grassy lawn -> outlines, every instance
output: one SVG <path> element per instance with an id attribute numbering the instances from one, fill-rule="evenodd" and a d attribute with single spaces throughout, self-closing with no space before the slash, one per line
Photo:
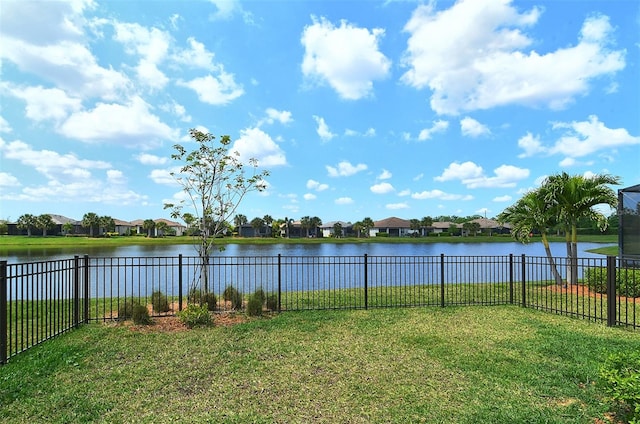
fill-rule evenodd
<path id="1" fill-rule="evenodd" d="M 135 245 L 192 244 L 197 241 L 191 236 L 153 238 L 149 238 L 141 236 L 127 236 L 104 238 L 74 237 L 49 236 L 45 237 L 37 236 L 28 237 L 24 236 L 10 236 L 2 235 L 0 239 L 0 253 L 10 250 L 59 247 L 58 248 L 88 246 L 101 247 Z M 225 238 L 216 240 L 216 244 L 262 244 L 266 245 L 273 244 L 308 244 L 331 243 L 337 244 L 354 243 L 476 243 L 499 242 L 514 242 L 513 238 L 507 235 L 495 235 L 491 236 L 461 237 L 453 236 L 412 238 L 408 237 L 384 237 L 356 238 L 348 237 L 336 239 L 332 238 L 259 238 L 245 237 Z M 580 235 L 578 241 L 587 242 L 618 243 L 617 235 Z M 550 241 L 565 242 L 564 237 L 554 237 L 550 237 Z M 541 242 L 539 238 L 533 237 L 531 243 Z"/>
<path id="2" fill-rule="evenodd" d="M 609 411 L 595 382 L 600 365 L 609 352 L 640 350 L 640 334 L 511 306 L 478 307 L 421 308 L 284 313 L 271 319 L 258 319 L 231 327 L 214 327 L 175 333 L 138 332 L 121 325 L 90 324 L 18 355 L 0 369 L 0 419 L 9 422 L 265 422 L 305 422 L 552 423 L 591 423 Z"/>

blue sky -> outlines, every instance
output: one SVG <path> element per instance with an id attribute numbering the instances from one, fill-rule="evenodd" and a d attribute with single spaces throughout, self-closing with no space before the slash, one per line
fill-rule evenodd
<path id="1" fill-rule="evenodd" d="M 427 2 L 399 1 L 55 1 L 3 0 L 0 6 L 0 219 L 16 220 L 21 214 L 60 214 L 79 220 L 87 211 L 124 220 L 169 217 L 162 204 L 181 198 L 180 189 L 168 174 L 177 164 L 169 159 L 177 142 L 189 148 L 188 130 L 194 127 L 217 135 L 228 134 L 244 160 L 254 156 L 270 174 L 267 191 L 248 196 L 238 210 L 250 219 L 268 214 L 276 218 L 318 216 L 324 221 L 373 219 L 478 214 L 493 218 L 548 175 L 564 171 L 573 174 L 609 173 L 621 177 L 623 187 L 640 183 L 640 4 L 636 1 L 535 1 L 479 0 Z"/>

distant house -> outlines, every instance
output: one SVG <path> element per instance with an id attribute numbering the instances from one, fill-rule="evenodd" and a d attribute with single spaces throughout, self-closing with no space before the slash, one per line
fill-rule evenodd
<path id="1" fill-rule="evenodd" d="M 475 222 L 479 224 L 481 232 L 486 234 L 490 236 L 495 233 L 500 234 L 509 234 L 511 226 L 508 224 L 501 224 L 497 221 L 492 219 L 484 218 L 478 218 L 469 222 Z"/>
<path id="2" fill-rule="evenodd" d="M 168 220 L 163 218 L 153 220 L 157 224 L 163 221 L 172 231 L 172 234 L 174 231 L 176 236 L 181 236 L 185 234 L 186 228 L 184 225 L 177 222 Z M 143 234 L 147 235 L 148 231 L 144 229 L 144 220 L 138 219 L 130 222 L 133 232 L 139 234 Z M 152 231 L 152 236 L 159 236 L 163 235 L 156 227 Z"/>
<path id="3" fill-rule="evenodd" d="M 342 235 L 344 236 L 348 233 L 352 232 L 353 225 L 351 222 L 339 221 L 332 221 L 325 223 L 320 226 L 321 236 L 324 237 L 332 237 L 335 224 L 339 223 L 342 227 Z"/>
<path id="4" fill-rule="evenodd" d="M 131 232 L 129 231 L 135 228 L 134 227 L 132 223 L 125 221 L 117 219 L 114 219 L 115 226 L 115 230 L 114 231 L 120 235 L 127 235 Z"/>
<path id="5" fill-rule="evenodd" d="M 432 223 L 431 229 L 434 234 L 440 234 L 446 232 L 450 232 L 450 229 L 453 228 L 459 229 L 462 228 L 462 225 L 447 221 L 437 221 Z"/>
<path id="6" fill-rule="evenodd" d="M 401 237 L 409 235 L 414 231 L 411 228 L 410 222 L 411 221 L 395 217 L 391 217 L 378 221 L 374 221 L 374 227 L 370 229 L 369 234 L 372 237 L 376 237 L 378 233 L 385 233 L 392 237 Z"/>

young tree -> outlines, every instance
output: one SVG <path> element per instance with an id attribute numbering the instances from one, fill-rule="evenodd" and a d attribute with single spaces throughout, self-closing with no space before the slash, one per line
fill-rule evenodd
<path id="1" fill-rule="evenodd" d="M 236 214 L 233 220 L 234 225 L 235 229 L 238 233 L 238 235 L 241 235 L 241 228 L 242 226 L 247 224 L 248 220 L 246 216 L 242 214 Z"/>
<path id="2" fill-rule="evenodd" d="M 244 197 L 251 191 L 262 191 L 267 187 L 263 179 L 268 176 L 268 171 L 258 171 L 256 159 L 249 159 L 249 166 L 252 170 L 252 176 L 245 175 L 245 166 L 240 160 L 238 152 L 230 151 L 231 138 L 226 134 L 217 141 L 214 135 L 191 128 L 190 136 L 197 145 L 196 150 L 190 151 L 178 143 L 174 147 L 177 152 L 170 157 L 184 164 L 179 171 L 171 173 L 186 194 L 190 207 L 199 225 L 198 244 L 196 248 L 200 259 L 199 285 L 204 292 L 210 292 L 208 269 L 209 259 L 212 253 L 216 236 L 226 229 L 225 222 L 233 216 Z M 184 208 L 185 204 L 182 200 L 179 204 L 166 203 L 164 209 L 169 209 L 173 218 L 184 219 L 185 213 Z M 194 280 L 193 287 L 199 282 Z"/>
<path id="3" fill-rule="evenodd" d="M 362 231 L 365 233 L 366 237 L 369 237 L 370 233 L 369 234 L 369 230 L 373 228 L 375 225 L 374 221 L 369 217 L 365 217 L 362 221 Z"/>
<path id="4" fill-rule="evenodd" d="M 427 217 L 423 217 L 420 221 L 420 227 L 422 231 L 422 236 L 425 236 L 426 232 L 425 230 L 433 225 L 433 220 L 431 217 L 425 216 Z"/>
<path id="5" fill-rule="evenodd" d="M 27 236 L 30 237 L 31 235 L 31 230 L 36 224 L 36 218 L 34 215 L 28 214 L 24 214 L 18 218 L 17 224 L 17 228 L 23 230 L 27 229 Z"/>
<path id="6" fill-rule="evenodd" d="M 270 235 L 272 227 L 273 221 L 274 221 L 273 217 L 267 214 L 262 219 L 266 228 L 266 234 Z"/>
<path id="7" fill-rule="evenodd" d="M 97 214 L 92 212 L 88 212 L 90 213 L 85 213 L 82 220 L 82 226 L 89 229 L 90 234 L 88 235 L 93 238 L 94 232 L 93 234 L 94 227 L 98 227 L 100 223 L 99 218 Z"/>
<path id="8" fill-rule="evenodd" d="M 264 227 L 265 223 L 263 219 L 258 217 L 257 217 L 253 219 L 252 220 L 250 224 L 252 227 L 254 231 L 254 237 L 256 237 L 260 234 L 260 230 Z"/>
<path id="9" fill-rule="evenodd" d="M 310 218 L 309 225 L 313 230 L 313 233 L 316 238 L 317 236 L 317 228 L 322 225 L 322 221 L 319 217 L 315 216 L 314 216 Z"/>
<path id="10" fill-rule="evenodd" d="M 109 216 L 103 216 L 99 217 L 99 225 L 102 229 L 103 233 L 108 232 L 114 231 L 115 229 L 115 221 Z"/>
<path id="11" fill-rule="evenodd" d="M 163 221 L 160 221 L 154 225 L 157 231 L 157 233 L 159 237 L 164 237 L 169 229 L 169 227 L 167 223 Z"/>
<path id="12" fill-rule="evenodd" d="M 55 227 L 55 224 L 51 216 L 47 214 L 41 214 L 43 215 L 39 215 L 36 219 L 35 225 L 38 229 L 42 230 L 42 234 L 44 238 L 47 234 L 47 231 Z"/>
<path id="13" fill-rule="evenodd" d="M 300 221 L 301 228 L 306 230 L 306 236 L 308 239 L 309 235 L 309 230 L 311 227 L 311 217 L 309 216 L 303 216 Z"/>
<path id="14" fill-rule="evenodd" d="M 333 237 L 338 238 L 342 237 L 343 233 L 343 228 L 341 223 L 340 222 L 336 222 L 333 226 Z"/>
<path id="15" fill-rule="evenodd" d="M 605 231 L 608 224 L 607 218 L 593 207 L 597 205 L 606 204 L 613 208 L 617 207 L 617 195 L 614 190 L 606 185 L 620 185 L 619 177 L 603 174 L 597 174 L 590 177 L 585 177 L 581 175 L 570 175 L 563 173 L 549 176 L 543 184 L 545 201 L 553 205 L 558 215 L 560 223 L 564 228 L 565 232 L 569 270 L 568 275 L 568 284 L 577 284 L 578 269 L 577 262 L 577 223 L 580 218 L 586 217 L 593 221 L 597 222 L 598 228 Z"/>
<path id="16" fill-rule="evenodd" d="M 147 231 L 147 237 L 150 238 L 152 237 L 152 232 L 156 227 L 156 222 L 151 219 L 145 219 L 143 222 L 143 229 Z"/>
<path id="17" fill-rule="evenodd" d="M 71 222 L 67 222 L 61 226 L 65 234 L 69 234 L 73 231 L 74 227 L 74 226 Z"/>

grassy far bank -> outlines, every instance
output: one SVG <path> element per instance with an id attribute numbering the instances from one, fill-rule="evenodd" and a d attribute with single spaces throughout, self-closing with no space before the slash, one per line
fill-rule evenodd
<path id="1" fill-rule="evenodd" d="M 149 238 L 140 236 L 125 236 L 106 238 L 70 237 L 50 236 L 46 237 L 36 236 L 29 237 L 23 236 L 6 236 L 0 236 L 0 252 L 10 249 L 14 250 L 23 248 L 30 249 L 41 247 L 61 247 L 91 246 L 100 247 L 135 245 L 193 244 L 198 241 L 189 236 L 175 237 Z M 240 237 L 217 239 L 216 244 L 306 244 L 331 243 L 476 243 L 499 242 L 514 242 L 513 238 L 507 235 L 469 237 L 449 236 L 438 237 L 434 236 L 413 238 L 407 237 L 386 237 L 354 238 L 350 237 L 340 238 L 266 238 Z M 584 235 L 579 237 L 579 242 L 617 243 L 617 235 Z M 565 242 L 564 237 L 551 237 L 550 241 Z M 532 243 L 540 242 L 540 238 L 532 237 Z"/>
<path id="2" fill-rule="evenodd" d="M 428 308 L 288 313 L 235 326 L 198 329 L 178 333 L 136 332 L 124 326 L 90 324 L 23 353 L 0 369 L 0 416 L 11 422 L 259 422 L 440 422 L 583 423 L 603 419 L 609 410 L 595 381 L 602 362 L 609 353 L 640 350 L 639 334 L 515 307 L 454 307 L 441 309 Z"/>

